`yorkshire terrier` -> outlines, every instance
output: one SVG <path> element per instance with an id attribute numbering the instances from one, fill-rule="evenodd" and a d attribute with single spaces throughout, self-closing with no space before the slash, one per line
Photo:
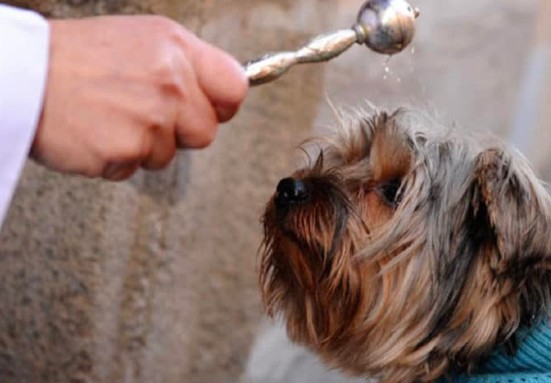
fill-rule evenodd
<path id="1" fill-rule="evenodd" d="M 283 316 L 291 339 L 313 350 L 329 365 L 357 376 L 374 377 L 385 383 L 431 382 L 458 374 L 472 373 L 498 349 L 512 356 L 521 343 L 526 329 L 548 324 L 551 301 L 551 197 L 521 155 L 499 146 L 485 144 L 458 134 L 410 111 L 400 110 L 392 114 L 378 112 L 371 116 L 362 115 L 342 124 L 334 137 L 326 137 L 308 166 L 281 180 L 264 213 L 264 242 L 260 263 L 260 283 L 264 302 L 269 314 Z"/>

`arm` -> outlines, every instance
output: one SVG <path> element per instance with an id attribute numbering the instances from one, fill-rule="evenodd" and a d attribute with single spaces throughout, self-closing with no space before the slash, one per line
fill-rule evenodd
<path id="1" fill-rule="evenodd" d="M 116 180 L 128 179 L 138 168 L 157 169 L 165 167 L 173 158 L 177 148 L 201 148 L 210 144 L 216 135 L 218 123 L 228 121 L 237 111 L 246 94 L 248 83 L 244 70 L 238 62 L 224 52 L 204 42 L 175 22 L 159 16 L 111 16 L 76 20 L 50 20 L 50 35 L 49 66 L 43 106 L 35 133 L 34 128 L 39 115 L 44 84 L 46 50 L 42 46 L 41 61 L 33 57 L 22 56 L 14 70 L 22 77 L 29 76 L 14 83 L 6 78 L 14 75 L 9 72 L 0 81 L 0 87 L 12 93 L 21 91 L 22 96 L 13 100 L 8 109 L 15 116 L 5 149 L 0 149 L 0 153 L 8 153 L 14 159 L 7 163 L 0 157 L 0 176 L 10 179 L 1 181 L 5 186 L 5 197 L 0 207 L 6 209 L 34 132 L 31 150 L 31 157 L 55 171 Z M 47 35 L 28 39 L 47 45 Z M 23 102 L 30 96 L 24 92 L 35 95 L 32 108 Z M 15 141 L 21 141 L 17 156 L 11 152 Z M 12 50 L 20 50 L 29 43 L 13 45 Z M 33 116 L 22 121 L 32 110 Z M 32 90 L 21 88 L 20 82 Z M 29 77 L 31 70 L 39 72 Z M 39 19 L 45 30 L 44 20 Z"/>
<path id="2" fill-rule="evenodd" d="M 3 220 L 10 202 L 20 174 L 29 151 L 41 110 L 47 75 L 48 57 L 49 29 L 47 21 L 34 12 L 25 11 L 0 4 L 0 225 Z"/>
<path id="3" fill-rule="evenodd" d="M 238 62 L 224 52 L 204 42 L 175 22 L 159 16 L 108 16 L 76 20 L 57 20 L 51 22 L 51 53 L 49 77 L 43 113 L 32 149 L 33 158 L 53 169 L 64 172 L 117 180 L 128 178 L 137 168 L 160 169 L 171 161 L 177 148 L 201 148 L 210 144 L 216 135 L 218 123 L 231 118 L 244 98 L 248 83 L 244 70 Z"/>

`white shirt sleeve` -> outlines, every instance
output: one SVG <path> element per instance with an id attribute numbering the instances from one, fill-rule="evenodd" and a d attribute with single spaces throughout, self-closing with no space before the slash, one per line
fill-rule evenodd
<path id="1" fill-rule="evenodd" d="M 47 78 L 49 54 L 49 24 L 43 17 L 36 13 L 0 4 L 0 226 L 4 219 L 30 148 L 41 113 Z"/>

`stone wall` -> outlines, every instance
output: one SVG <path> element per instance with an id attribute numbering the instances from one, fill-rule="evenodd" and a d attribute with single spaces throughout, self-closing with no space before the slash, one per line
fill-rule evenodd
<path id="1" fill-rule="evenodd" d="M 324 66 L 299 68 L 276 84 L 252 90 L 238 117 L 223 127 L 215 144 L 207 150 L 182 152 L 167 170 L 157 174 L 141 172 L 127 182 L 116 184 L 54 174 L 29 161 L 0 237 L 0 381 L 9 383 L 66 382 L 222 383 L 235 381 L 241 371 L 261 315 L 256 272 L 256 255 L 261 239 L 259 221 L 263 207 L 279 177 L 295 164 L 295 146 L 310 133 L 320 99 Z M 203 38 L 223 48 L 244 61 L 267 51 L 295 45 L 314 33 L 327 29 L 334 5 L 322 0 L 216 1 L 150 0 L 30 0 L 11 3 L 37 9 L 50 17 L 79 17 L 99 14 L 147 12 L 167 15 L 183 23 Z"/>

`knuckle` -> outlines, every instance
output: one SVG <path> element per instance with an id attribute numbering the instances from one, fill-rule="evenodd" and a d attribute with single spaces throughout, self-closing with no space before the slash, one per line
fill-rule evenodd
<path id="1" fill-rule="evenodd" d="M 201 118 L 195 121 L 191 124 L 185 120 L 181 120 L 181 124 L 176 125 L 176 135 L 178 139 L 178 147 L 183 148 L 188 148 L 201 149 L 207 147 L 215 140 L 218 129 L 218 123 L 215 112 L 212 110 L 210 111 L 205 111 L 201 114 Z"/>
<path id="2" fill-rule="evenodd" d="M 132 155 L 133 154 L 134 154 L 137 161 L 141 161 L 150 156 L 152 149 L 151 144 L 147 141 L 149 140 L 142 139 L 144 140 L 139 141 L 133 149 Z"/>
<path id="3" fill-rule="evenodd" d="M 131 139 L 127 139 L 121 143 L 112 151 L 108 157 L 106 162 L 111 163 L 117 163 L 121 164 L 139 162 L 148 157 L 151 151 L 150 145 L 147 139 L 145 139 L 146 134 L 143 134 L 142 137 Z"/>
<path id="4" fill-rule="evenodd" d="M 191 48 L 195 39 L 195 35 L 180 24 L 173 20 L 164 17 L 165 22 L 163 26 L 164 35 L 167 37 L 171 44 L 177 46 L 181 49 L 186 51 Z"/>
<path id="5" fill-rule="evenodd" d="M 166 168 L 172 161 L 175 155 L 175 151 L 167 151 L 153 161 L 151 161 L 147 162 L 147 168 L 153 170 L 158 170 Z"/>
<path id="6" fill-rule="evenodd" d="M 157 15 L 148 15 L 150 26 L 155 28 L 163 35 L 171 35 L 171 33 L 177 33 L 181 27 L 178 23 L 171 19 L 165 16 Z"/>
<path id="7" fill-rule="evenodd" d="M 103 172 L 102 168 L 99 166 L 90 166 L 78 172 L 81 175 L 88 178 L 97 178 L 101 176 Z"/>
<path id="8" fill-rule="evenodd" d="M 195 145 L 194 146 L 199 149 L 205 148 L 212 144 L 214 141 L 216 137 L 217 131 L 216 125 L 214 126 L 204 130 L 201 135 L 199 135 L 196 139 Z"/>
<path id="9" fill-rule="evenodd" d="M 175 54 L 171 53 L 164 53 L 160 54 L 155 62 L 151 72 L 154 78 L 157 83 L 162 86 L 166 84 L 173 85 L 177 83 L 178 73 L 176 66 L 176 62 Z"/>
<path id="10" fill-rule="evenodd" d="M 137 165 L 129 165 L 124 167 L 116 168 L 104 174 L 104 178 L 111 181 L 121 181 L 125 180 L 129 178 L 135 173 L 137 169 Z"/>
<path id="11" fill-rule="evenodd" d="M 182 78 L 186 75 L 186 71 L 190 71 L 189 64 L 185 54 L 180 47 L 175 44 L 170 40 L 157 45 L 155 51 L 155 55 L 150 62 L 148 70 L 149 75 L 155 85 L 159 86 L 161 89 L 166 86 L 171 87 L 179 87 L 182 82 Z"/>
<path id="12" fill-rule="evenodd" d="M 174 158 L 176 154 L 176 150 L 175 146 L 174 146 L 165 152 L 165 156 L 161 158 L 161 159 L 159 162 L 161 168 L 165 168 L 166 167 L 171 163 Z"/>
<path id="13" fill-rule="evenodd" d="M 176 152 L 176 148 L 174 140 L 171 142 L 158 142 L 156 146 L 156 150 L 152 151 L 152 152 L 148 158 L 141 162 L 143 168 L 150 170 L 158 170 L 166 168 L 172 161 L 175 156 Z"/>
<path id="14" fill-rule="evenodd" d="M 152 71 L 153 80 L 158 91 L 159 99 L 160 103 L 165 103 L 169 100 L 176 100 L 179 102 L 184 102 L 187 97 L 185 84 L 186 72 L 189 71 L 186 60 L 182 59 L 179 54 L 172 52 L 166 54 L 160 55 Z"/>
<path id="15" fill-rule="evenodd" d="M 163 113 L 163 109 L 160 105 L 159 107 L 149 113 L 145 117 L 145 124 L 147 132 L 155 137 L 161 133 L 166 129 L 167 131 L 170 125 L 169 120 L 170 119 L 167 113 Z"/>

